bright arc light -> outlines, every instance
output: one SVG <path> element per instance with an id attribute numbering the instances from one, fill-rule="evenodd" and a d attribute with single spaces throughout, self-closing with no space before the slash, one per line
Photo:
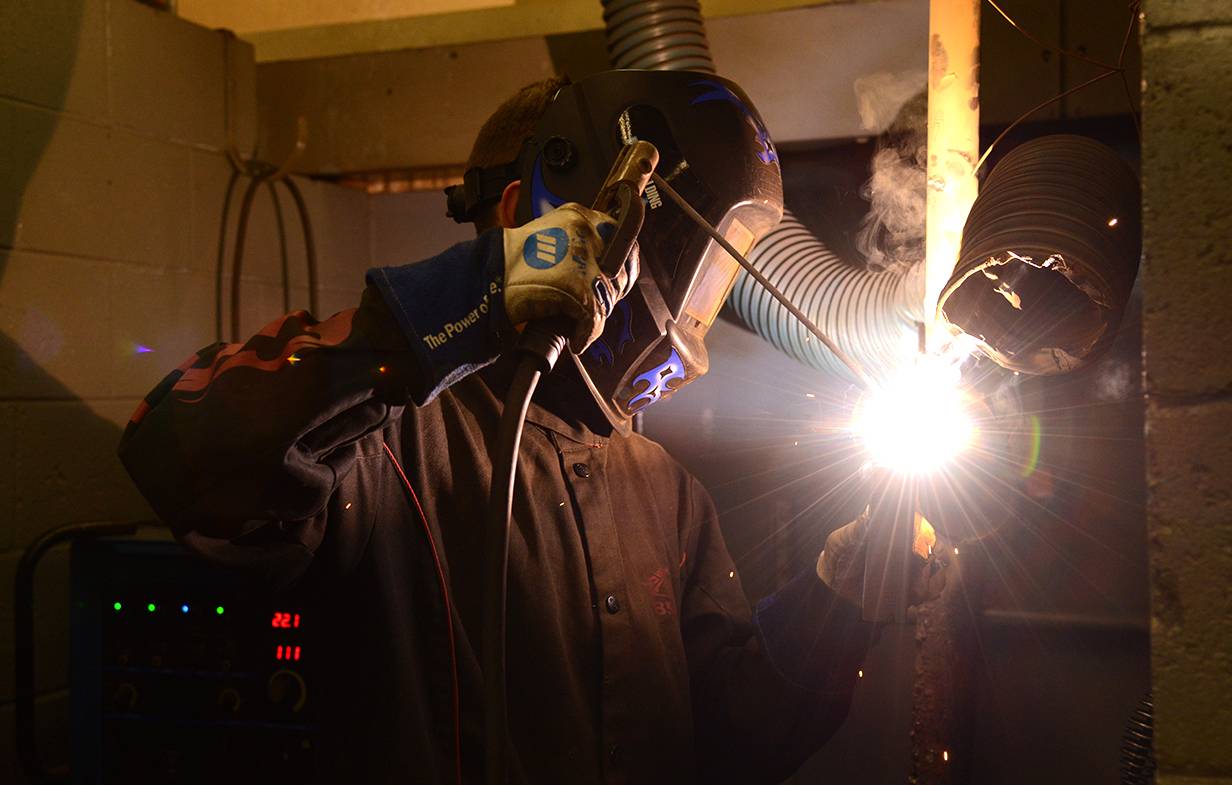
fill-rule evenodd
<path id="1" fill-rule="evenodd" d="M 930 357 L 922 359 L 867 395 L 856 410 L 853 426 L 875 464 L 901 473 L 922 474 L 939 468 L 964 450 L 971 443 L 975 429 L 968 413 L 957 367 L 941 358 Z"/>

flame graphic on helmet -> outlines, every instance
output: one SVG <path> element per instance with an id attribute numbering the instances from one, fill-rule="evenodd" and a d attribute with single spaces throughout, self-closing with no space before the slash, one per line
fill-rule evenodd
<path id="1" fill-rule="evenodd" d="M 633 380 L 632 387 L 636 390 L 641 382 L 645 382 L 646 387 L 632 397 L 626 407 L 631 411 L 648 406 L 661 400 L 665 394 L 673 391 L 667 384 L 672 381 L 682 381 L 686 378 L 684 365 L 675 348 L 673 348 L 667 360 L 663 363 L 638 376 Z"/>

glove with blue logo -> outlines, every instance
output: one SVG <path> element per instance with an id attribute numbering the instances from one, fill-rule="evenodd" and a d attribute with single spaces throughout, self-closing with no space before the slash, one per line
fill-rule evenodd
<path id="1" fill-rule="evenodd" d="M 505 263 L 504 280 L 505 313 L 513 325 L 554 317 L 563 317 L 574 326 L 571 334 L 566 336 L 574 353 L 581 353 L 601 334 L 605 320 L 617 302 L 626 295 L 637 279 L 638 259 L 635 247 L 615 276 L 608 277 L 598 268 L 606 243 L 615 232 L 616 224 L 610 217 L 575 203 L 567 203 L 536 220 L 517 228 L 504 230 Z"/>
<path id="2" fill-rule="evenodd" d="M 572 351 L 582 352 L 601 334 L 606 317 L 637 281 L 638 259 L 635 246 L 615 276 L 604 275 L 599 266 L 607 242 L 617 226 L 609 216 L 570 202 L 519 228 L 486 231 L 473 241 L 460 243 L 437 256 L 416 264 L 370 269 L 367 283 L 375 287 L 409 343 L 418 370 L 406 384 L 412 400 L 423 405 L 453 383 L 496 359 L 516 336 L 515 328 L 527 322 L 558 317 L 572 327 L 567 337 Z"/>

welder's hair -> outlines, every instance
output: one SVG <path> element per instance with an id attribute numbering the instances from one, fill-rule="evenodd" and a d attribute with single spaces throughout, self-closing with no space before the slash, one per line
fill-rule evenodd
<path id="1" fill-rule="evenodd" d="M 498 166 L 512 162 L 518 157 L 524 141 L 533 134 L 538 121 L 558 91 L 571 81 L 566 77 L 554 77 L 527 84 L 499 106 L 480 129 L 466 164 L 466 168 Z M 475 221 L 477 230 L 481 231 L 496 224 L 496 205 L 485 210 Z"/>

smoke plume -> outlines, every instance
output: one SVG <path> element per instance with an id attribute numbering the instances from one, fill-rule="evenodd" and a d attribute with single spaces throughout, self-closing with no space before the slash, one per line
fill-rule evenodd
<path id="1" fill-rule="evenodd" d="M 876 151 L 870 165 L 870 178 L 860 191 L 871 206 L 856 235 L 855 245 L 871 268 L 907 270 L 924 259 L 926 184 L 927 95 L 925 90 L 926 74 L 921 70 L 897 74 L 879 73 L 857 79 L 854 86 L 859 114 L 866 129 L 878 135 Z"/>

